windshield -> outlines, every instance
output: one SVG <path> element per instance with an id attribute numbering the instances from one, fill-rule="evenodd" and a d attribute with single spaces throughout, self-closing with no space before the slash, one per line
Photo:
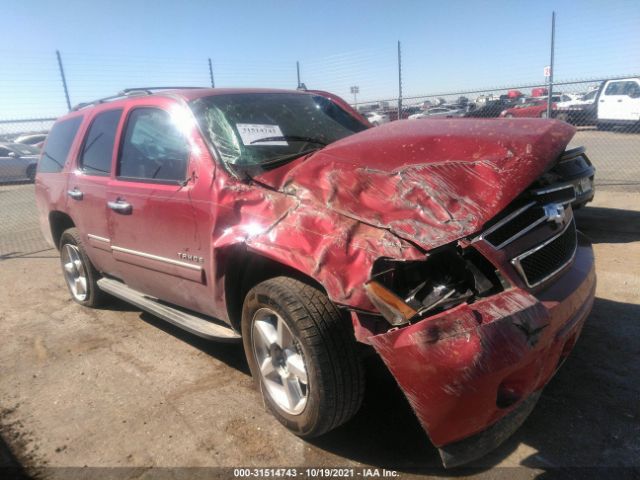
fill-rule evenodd
<path id="1" fill-rule="evenodd" d="M 21 144 L 17 143 L 13 143 L 15 144 L 11 144 L 11 149 L 17 152 L 21 155 L 37 155 L 40 153 L 38 149 L 37 148 L 30 145 Z"/>
<path id="2" fill-rule="evenodd" d="M 320 95 L 285 93 L 242 93 L 238 94 L 217 95 L 199 98 L 191 102 L 191 107 L 202 130 L 216 148 L 225 163 L 241 167 L 267 167 L 283 161 L 288 161 L 321 148 L 326 145 L 357 132 L 369 128 L 331 101 Z"/>

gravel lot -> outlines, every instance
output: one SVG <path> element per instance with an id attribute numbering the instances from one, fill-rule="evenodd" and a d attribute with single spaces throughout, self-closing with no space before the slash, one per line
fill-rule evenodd
<path id="1" fill-rule="evenodd" d="M 499 449 L 464 471 L 443 471 L 437 456 L 390 375 L 373 356 L 368 362 L 368 390 L 363 408 L 351 422 L 321 438 L 306 442 L 288 433 L 265 410 L 252 384 L 240 345 L 208 343 L 176 329 L 132 307 L 115 301 L 109 308 L 98 310 L 83 309 L 70 300 L 59 269 L 57 252 L 49 250 L 24 255 L 17 252 L 0 259 L 0 434 L 0 465 L 22 465 L 28 473 L 54 478 L 100 475 L 135 478 L 164 473 L 168 479 L 180 474 L 174 470 L 147 470 L 160 467 L 307 466 L 385 466 L 397 469 L 403 478 L 426 473 L 439 476 L 468 474 L 484 478 L 530 478 L 540 473 L 544 478 L 567 467 L 585 467 L 591 477 L 633 478 L 640 468 L 640 219 L 638 193 L 598 191 L 595 203 L 577 213 L 579 227 L 594 240 L 599 281 L 595 306 L 572 355 L 549 385 L 534 411 L 522 428 Z M 189 471 L 181 478 L 225 476 L 231 472 Z M 618 467 L 596 472 L 589 467 Z M 98 470 L 94 467 L 118 467 L 114 470 Z"/>

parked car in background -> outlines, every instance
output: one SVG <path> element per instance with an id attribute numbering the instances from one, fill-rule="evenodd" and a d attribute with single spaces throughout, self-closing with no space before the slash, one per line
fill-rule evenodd
<path id="1" fill-rule="evenodd" d="M 444 117 L 449 117 L 447 118 L 463 116 L 466 112 L 466 109 L 459 106 L 441 106 L 437 107 L 434 107 L 422 112 L 417 113 L 409 116 L 409 119 L 435 118 Z"/>
<path id="2" fill-rule="evenodd" d="M 375 126 L 378 126 L 385 123 L 389 122 L 389 116 L 386 114 L 381 113 L 373 111 L 374 112 L 369 112 L 364 114 L 364 115 L 371 124 Z"/>
<path id="3" fill-rule="evenodd" d="M 21 135 L 14 139 L 14 143 L 18 143 L 36 146 L 43 143 L 48 135 L 45 132 L 40 134 L 29 134 Z"/>
<path id="4" fill-rule="evenodd" d="M 604 130 L 616 126 L 632 126 L 637 127 L 640 123 L 640 78 L 636 77 L 618 80 L 610 80 L 604 83 L 601 89 L 597 102 L 597 124 L 598 128 Z"/>
<path id="5" fill-rule="evenodd" d="M 547 118 L 547 100 L 535 100 L 533 101 L 529 101 L 525 103 L 517 105 L 502 111 L 499 116 L 508 118 L 515 117 L 526 117 L 533 118 L 531 117 Z M 556 103 L 552 104 L 552 109 L 555 108 Z"/>
<path id="6" fill-rule="evenodd" d="M 554 118 L 561 120 L 576 126 L 595 125 L 597 122 L 597 101 L 599 89 L 594 89 L 578 99 L 567 102 L 560 102 L 556 104 L 556 108 L 552 113 Z"/>
<path id="7" fill-rule="evenodd" d="M 497 100 L 490 100 L 473 108 L 471 104 L 469 110 L 464 115 L 465 117 L 478 118 L 492 118 L 499 117 L 504 110 L 517 104 L 516 101 L 505 99 L 501 99 Z"/>
<path id="8" fill-rule="evenodd" d="M 40 153 L 38 149 L 32 146 L 18 143 L 0 143 L 0 182 L 17 181 L 34 181 L 38 159 Z"/>

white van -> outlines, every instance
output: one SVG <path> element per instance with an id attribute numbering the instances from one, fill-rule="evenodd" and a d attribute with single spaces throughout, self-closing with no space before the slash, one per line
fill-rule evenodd
<path id="1" fill-rule="evenodd" d="M 597 116 L 598 126 L 601 130 L 614 125 L 626 125 L 637 124 L 640 120 L 640 78 L 626 78 L 628 79 L 610 80 L 603 85 L 598 101 L 597 110 Z"/>

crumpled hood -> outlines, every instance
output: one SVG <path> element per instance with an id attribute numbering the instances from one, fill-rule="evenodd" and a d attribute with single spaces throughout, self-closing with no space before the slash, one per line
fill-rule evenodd
<path id="1" fill-rule="evenodd" d="M 426 119 L 393 122 L 352 135 L 328 146 L 313 155 L 260 175 L 256 179 L 270 187 L 312 203 L 317 202 L 339 213 L 367 224 L 385 229 L 428 250 L 480 231 L 485 223 L 495 216 L 557 160 L 576 130 L 566 123 L 553 120 L 531 119 Z"/>

